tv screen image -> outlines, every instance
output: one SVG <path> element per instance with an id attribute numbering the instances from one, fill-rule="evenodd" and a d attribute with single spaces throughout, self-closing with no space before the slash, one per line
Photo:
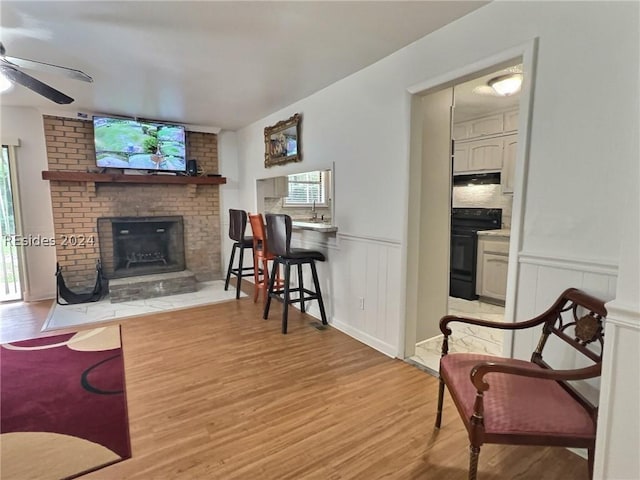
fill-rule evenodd
<path id="1" fill-rule="evenodd" d="M 98 167 L 120 168 L 128 168 L 145 170 L 186 171 L 186 153 L 185 130 L 183 126 L 105 117 L 93 117 L 96 155 L 96 162 Z"/>

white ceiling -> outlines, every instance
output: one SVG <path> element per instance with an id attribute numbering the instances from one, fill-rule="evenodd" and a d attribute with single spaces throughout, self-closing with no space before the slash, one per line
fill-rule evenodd
<path id="1" fill-rule="evenodd" d="M 60 107 L 19 85 L 0 97 L 1 104 L 121 115 L 232 129 L 240 128 L 311 94 L 367 66 L 487 3 L 483 1 L 337 2 L 264 2 L 61 1 L 34 2 L 3 0 L 0 6 L 0 37 L 9 55 L 80 69 L 95 78 L 90 84 L 47 73 L 25 71 L 76 99 L 70 106 Z"/>
<path id="2" fill-rule="evenodd" d="M 500 96 L 493 94 L 485 93 L 493 90 L 488 87 L 488 81 L 495 77 L 511 73 L 522 73 L 522 65 L 518 63 L 499 69 L 454 86 L 455 105 L 454 116 L 454 121 L 462 121 L 482 116 L 500 110 L 504 110 L 518 107 L 520 100 L 520 91 L 510 96 Z M 482 87 L 482 94 L 475 92 L 477 87 Z"/>

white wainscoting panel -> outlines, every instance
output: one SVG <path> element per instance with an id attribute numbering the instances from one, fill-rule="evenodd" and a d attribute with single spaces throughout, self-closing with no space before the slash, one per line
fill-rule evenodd
<path id="1" fill-rule="evenodd" d="M 306 232 L 295 236 L 292 243 L 297 247 L 310 248 L 322 251 L 327 257 L 327 262 L 317 262 L 318 272 L 326 310 L 329 322 L 332 326 L 391 357 L 398 356 L 400 311 L 400 243 L 392 240 L 378 239 L 338 233 L 334 236 Z M 320 319 L 317 302 L 312 301 L 308 313 Z M 305 268 L 304 281 L 305 285 L 313 285 L 310 273 Z"/>
<path id="2" fill-rule="evenodd" d="M 616 288 L 617 266 L 572 259 L 521 254 L 519 258 L 520 265 L 515 314 L 516 321 L 523 321 L 534 317 L 542 313 L 552 305 L 562 291 L 572 287 L 580 289 L 605 301 L 614 299 Z M 555 368 L 579 368 L 587 365 L 586 360 L 572 349 L 568 349 L 560 339 L 550 338 L 545 350 L 545 360 Z M 541 333 L 539 327 L 515 332 L 513 336 L 513 357 L 528 360 L 536 347 Z M 600 390 L 600 378 L 576 383 L 577 388 L 588 398 L 597 404 Z"/>
<path id="3" fill-rule="evenodd" d="M 606 301 L 614 299 L 616 291 L 617 265 L 582 260 L 522 253 L 518 256 L 520 265 L 516 303 L 516 312 L 515 319 L 519 321 L 531 318 L 538 315 L 547 309 L 557 298 L 560 293 L 569 287 L 575 287 Z M 530 332 L 517 332 L 514 336 L 514 357 L 528 359 L 535 348 L 539 337 L 539 330 Z"/>
<path id="4" fill-rule="evenodd" d="M 640 460 L 637 455 L 640 444 L 640 376 L 637 371 L 640 366 L 640 313 L 616 308 L 615 301 L 607 305 L 609 312 L 605 329 L 605 356 L 603 360 L 602 387 L 600 399 L 594 471 L 594 479 L 640 479 Z"/>

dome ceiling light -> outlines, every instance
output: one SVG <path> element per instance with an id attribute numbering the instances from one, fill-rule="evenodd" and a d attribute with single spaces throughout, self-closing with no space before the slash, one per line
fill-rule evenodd
<path id="1" fill-rule="evenodd" d="M 520 91 L 522 85 L 523 77 L 522 73 L 513 73 L 511 74 L 503 75 L 492 78 L 487 83 L 499 96 L 510 96 Z"/>

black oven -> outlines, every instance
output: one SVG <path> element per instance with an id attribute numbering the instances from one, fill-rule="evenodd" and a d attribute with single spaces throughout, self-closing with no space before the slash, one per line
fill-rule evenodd
<path id="1" fill-rule="evenodd" d="M 473 208 L 453 208 L 451 216 L 451 240 L 450 263 L 450 296 L 471 300 L 477 299 L 476 290 L 477 244 L 477 231 L 501 229 L 502 211 L 499 209 Z"/>

